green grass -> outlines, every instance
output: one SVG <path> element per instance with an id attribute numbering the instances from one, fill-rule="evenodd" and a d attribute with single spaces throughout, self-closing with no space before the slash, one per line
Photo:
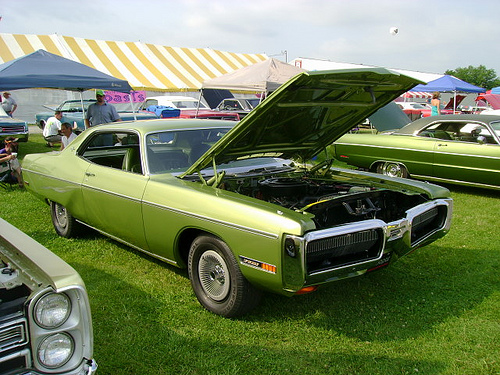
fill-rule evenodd
<path id="1" fill-rule="evenodd" d="M 70 263 L 85 280 L 91 302 L 95 339 L 95 357 L 99 364 L 98 374 L 395 374 L 500 374 L 500 200 L 496 192 L 450 186 L 455 203 L 452 229 L 446 237 L 405 257 L 390 267 L 363 277 L 330 284 L 312 294 L 290 298 L 266 294 L 260 306 L 245 318 L 232 320 L 219 317 L 202 309 L 192 292 L 186 272 L 159 262 L 95 233 L 69 240 L 57 236 L 52 228 L 49 208 L 25 191 L 15 190 L 1 193 L 2 216 Z M 20 154 L 48 151 L 40 135 L 32 135 L 29 143 L 20 145 Z"/>

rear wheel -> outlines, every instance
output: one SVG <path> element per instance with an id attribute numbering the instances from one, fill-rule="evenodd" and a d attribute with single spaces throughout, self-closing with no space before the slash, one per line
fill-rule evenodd
<path id="1" fill-rule="evenodd" d="M 51 202 L 51 212 L 52 222 L 56 232 L 59 235 L 66 238 L 70 238 L 75 236 L 79 233 L 80 225 L 71 214 L 64 206 L 60 204 L 55 202 Z"/>
<path id="2" fill-rule="evenodd" d="M 398 177 L 407 178 L 409 174 L 405 166 L 402 164 L 394 162 L 384 162 L 377 165 L 377 172 L 385 175 L 391 177 Z"/>
<path id="3" fill-rule="evenodd" d="M 208 310 L 216 314 L 226 317 L 236 317 L 244 314 L 256 306 L 260 300 L 261 293 L 250 284 L 241 273 L 237 261 L 227 245 L 218 238 L 208 235 L 204 235 L 196 238 L 193 242 L 189 253 L 188 264 L 189 277 L 194 291 L 200 303 Z"/>

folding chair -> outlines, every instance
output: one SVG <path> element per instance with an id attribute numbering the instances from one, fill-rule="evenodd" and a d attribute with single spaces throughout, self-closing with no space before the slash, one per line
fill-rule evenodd
<path id="1" fill-rule="evenodd" d="M 18 183 L 17 179 L 13 176 L 11 167 L 9 162 L 5 162 L 0 164 L 0 187 L 6 190 L 12 190 L 14 185 Z"/>

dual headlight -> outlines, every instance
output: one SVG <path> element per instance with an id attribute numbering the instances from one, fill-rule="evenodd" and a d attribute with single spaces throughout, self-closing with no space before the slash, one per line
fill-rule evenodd
<path id="1" fill-rule="evenodd" d="M 70 317 L 72 308 L 70 299 L 66 294 L 60 293 L 48 293 L 39 299 L 36 304 L 34 310 L 34 318 L 37 325 L 47 330 L 55 329 L 63 325 Z M 67 363 L 73 354 L 75 346 L 73 338 L 68 334 L 64 332 L 58 332 L 46 336 L 41 342 L 38 347 L 37 355 L 38 359 L 42 365 L 48 368 L 56 368 L 62 366 Z"/>

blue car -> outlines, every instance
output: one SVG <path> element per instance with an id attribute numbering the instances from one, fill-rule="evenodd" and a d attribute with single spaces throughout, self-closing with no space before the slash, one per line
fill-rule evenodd
<path id="1" fill-rule="evenodd" d="M 28 141 L 28 126 L 26 122 L 21 120 L 10 117 L 4 110 L 0 105 L 0 144 L 6 137 L 12 136 L 19 139 L 19 141 L 24 142 Z"/>
<path id="2" fill-rule="evenodd" d="M 54 111 L 61 111 L 63 115 L 61 121 L 62 122 L 67 122 L 74 125 L 75 121 L 79 131 L 85 130 L 85 126 L 83 117 L 82 104 L 82 100 L 68 100 L 65 101 L 51 112 L 38 113 L 35 117 L 36 124 L 42 129 L 43 129 L 48 118 L 54 116 Z M 122 120 L 126 121 L 135 119 L 140 120 L 157 119 L 158 117 L 156 114 L 142 111 L 132 112 L 132 108 L 130 103 L 113 103 L 119 114 Z M 95 98 L 88 100 L 83 100 L 83 105 L 86 111 L 91 104 L 96 102 Z M 137 108 L 140 103 L 134 103 L 134 110 L 137 110 Z"/>

